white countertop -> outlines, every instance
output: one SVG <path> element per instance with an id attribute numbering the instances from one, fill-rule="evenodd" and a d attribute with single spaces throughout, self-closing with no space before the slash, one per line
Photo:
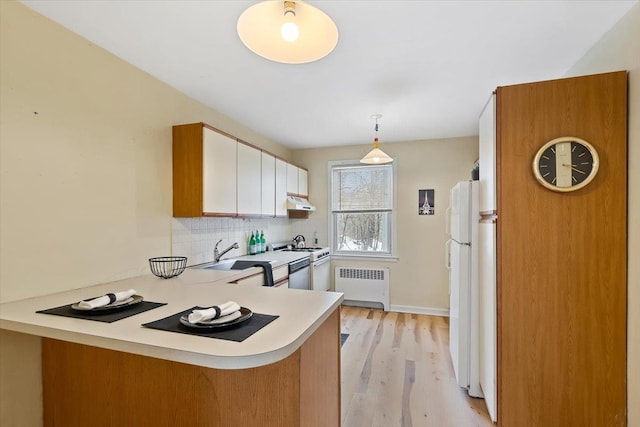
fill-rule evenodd
<path id="1" fill-rule="evenodd" d="M 253 255 L 244 255 L 232 258 L 222 258 L 221 262 L 233 260 L 237 260 L 270 261 L 274 269 L 296 260 L 309 257 L 309 253 L 305 252 L 275 251 L 273 252 L 269 252 Z M 200 266 L 207 265 L 209 264 L 214 265 L 213 261 L 197 265 Z M 251 272 L 253 274 L 263 270 L 256 268 L 256 270 Z M 242 270 L 246 273 L 248 270 Z M 194 266 L 190 266 L 190 268 L 194 268 Z"/>
<path id="2" fill-rule="evenodd" d="M 180 276 L 166 280 L 149 275 L 18 301 L 0 304 L 0 328 L 40 336 L 218 369 L 240 369 L 261 366 L 281 360 L 293 353 L 326 319 L 340 304 L 344 296 L 340 293 L 237 285 L 225 283 L 250 274 L 251 269 L 240 271 L 201 270 L 188 268 Z M 144 328 L 141 324 L 157 320 L 196 306 L 216 305 L 231 300 L 258 313 L 280 315 L 277 319 L 242 342 L 230 341 Z M 125 290 L 132 288 L 147 301 L 168 303 L 167 305 L 110 323 L 43 314 L 35 311 L 61 306 L 107 293 Z M 271 260 L 285 264 L 284 258 L 272 259 L 277 252 L 252 256 L 251 259 Z"/>

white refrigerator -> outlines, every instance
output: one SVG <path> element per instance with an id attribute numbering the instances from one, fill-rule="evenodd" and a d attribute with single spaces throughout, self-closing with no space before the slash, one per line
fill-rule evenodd
<path id="1" fill-rule="evenodd" d="M 479 363 L 478 256 L 477 244 L 479 213 L 479 193 L 477 181 L 463 181 L 455 185 L 450 191 L 450 205 L 447 211 L 447 230 L 449 237 L 447 244 L 447 266 L 449 271 L 450 301 L 450 318 L 449 341 L 450 352 L 457 383 L 468 391 L 469 395 L 476 397 L 483 397 L 479 379 Z"/>

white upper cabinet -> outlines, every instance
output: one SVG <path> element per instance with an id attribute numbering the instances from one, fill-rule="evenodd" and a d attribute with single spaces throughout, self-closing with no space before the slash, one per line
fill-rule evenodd
<path id="1" fill-rule="evenodd" d="M 303 169 L 291 164 L 287 163 L 287 192 L 290 193 L 299 195 L 308 196 L 308 173 L 306 169 Z"/>
<path id="2" fill-rule="evenodd" d="M 203 213 L 230 214 L 237 214 L 236 193 L 237 141 L 227 136 L 204 127 L 203 132 Z"/>
<path id="3" fill-rule="evenodd" d="M 275 161 L 275 216 L 287 216 L 287 176 L 288 164 L 283 160 L 276 158 Z"/>
<path id="4" fill-rule="evenodd" d="M 287 193 L 298 194 L 298 167 L 294 165 L 287 163 Z"/>
<path id="5" fill-rule="evenodd" d="M 239 142 L 238 145 L 238 189 L 237 193 L 238 207 L 237 211 L 239 215 L 261 215 L 262 195 L 261 187 L 262 171 L 262 160 L 261 151 L 249 145 Z"/>
<path id="6" fill-rule="evenodd" d="M 276 203 L 276 161 L 275 157 L 265 152 L 261 152 L 262 172 L 262 206 L 261 215 L 272 217 L 276 215 L 275 211 Z"/>
<path id="7" fill-rule="evenodd" d="M 253 216 L 273 217 L 278 216 L 288 216 L 287 203 L 287 193 L 297 194 L 306 196 L 308 192 L 307 171 L 278 158 L 271 154 L 238 139 L 229 134 L 203 123 L 193 123 L 173 126 L 172 160 L 173 182 L 173 217 L 191 217 L 214 216 L 224 217 Z"/>
<path id="8" fill-rule="evenodd" d="M 479 208 L 480 212 L 493 211 L 497 209 L 496 192 L 496 152 L 495 101 L 495 95 L 492 95 L 480 117 L 479 124 L 479 179 L 480 183 L 479 202 Z"/>
<path id="9" fill-rule="evenodd" d="M 298 194 L 305 196 L 308 196 L 308 172 L 306 169 L 298 168 Z"/>

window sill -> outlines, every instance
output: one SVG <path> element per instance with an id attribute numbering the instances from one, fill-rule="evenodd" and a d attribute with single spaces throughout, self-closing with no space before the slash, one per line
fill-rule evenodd
<path id="1" fill-rule="evenodd" d="M 357 254 L 359 255 L 337 254 L 331 254 L 331 260 L 344 260 L 367 261 L 394 262 L 399 262 L 399 257 L 391 255 L 365 255 Z"/>

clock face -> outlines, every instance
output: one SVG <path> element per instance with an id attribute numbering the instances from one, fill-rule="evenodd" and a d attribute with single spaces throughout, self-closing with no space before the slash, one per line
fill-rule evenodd
<path id="1" fill-rule="evenodd" d="M 542 146 L 534 158 L 533 169 L 535 176 L 542 185 L 552 190 L 564 192 L 576 190 L 585 186 L 594 178 L 598 168 L 598 156 L 596 150 L 586 141 L 573 137 L 565 137 L 552 140 Z"/>

